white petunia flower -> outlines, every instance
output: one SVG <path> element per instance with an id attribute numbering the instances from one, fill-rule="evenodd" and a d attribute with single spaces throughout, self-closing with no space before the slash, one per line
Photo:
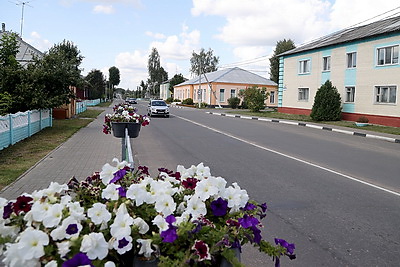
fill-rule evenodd
<path id="1" fill-rule="evenodd" d="M 57 267 L 58 266 L 57 261 L 53 260 L 44 265 L 44 267 Z"/>
<path id="2" fill-rule="evenodd" d="M 212 179 L 205 179 L 200 181 L 196 184 L 195 193 L 197 195 L 204 201 L 210 198 L 210 197 L 219 193 L 219 190 L 215 183 L 214 185 L 214 180 Z"/>
<path id="3" fill-rule="evenodd" d="M 107 209 L 105 204 L 99 203 L 94 203 L 92 207 L 88 209 L 88 215 L 92 222 L 97 225 L 103 223 L 103 222 L 107 223 L 111 218 L 111 214 Z"/>
<path id="4" fill-rule="evenodd" d="M 97 258 L 101 260 L 105 258 L 108 254 L 108 244 L 105 239 L 102 233 L 91 233 L 89 234 L 84 236 L 81 244 L 80 251 L 86 253 L 89 259 L 93 260 L 97 259 Z"/>
<path id="5" fill-rule="evenodd" d="M 62 218 L 62 214 L 64 207 L 64 205 L 57 203 L 59 204 L 55 204 L 51 205 L 48 211 L 44 217 L 43 220 L 43 225 L 48 228 L 54 227 L 58 225 L 60 222 Z"/>
<path id="6" fill-rule="evenodd" d="M 126 197 L 135 201 L 136 206 L 139 206 L 143 204 L 143 203 L 147 203 L 147 199 L 149 198 L 149 194 L 146 189 L 146 186 L 141 183 L 142 184 L 134 184 L 130 185 L 126 193 Z"/>
<path id="7" fill-rule="evenodd" d="M 160 195 L 157 199 L 155 204 L 155 208 L 157 212 L 161 213 L 165 216 L 167 216 L 171 214 L 175 211 L 176 207 L 176 203 L 175 203 L 173 198 L 169 195 L 163 194 L 165 195 Z"/>
<path id="8" fill-rule="evenodd" d="M 154 251 L 151 247 L 152 240 L 150 239 L 137 239 L 137 242 L 141 244 L 140 251 L 138 253 L 139 255 L 143 255 L 148 258 L 152 256 L 151 255 Z"/>
<path id="9" fill-rule="evenodd" d="M 221 196 L 228 201 L 228 207 L 232 209 L 231 212 L 232 212 L 236 211 L 245 206 L 249 199 L 249 197 L 246 190 L 242 190 L 238 185 L 237 183 L 233 183 L 232 185 L 225 189 L 225 191 L 221 193 Z"/>
<path id="10" fill-rule="evenodd" d="M 196 177 L 198 180 L 202 180 L 206 178 L 211 176 L 210 169 L 209 167 L 203 165 L 205 164 L 201 163 L 196 166 Z"/>
<path id="11" fill-rule="evenodd" d="M 38 259 L 45 254 L 44 250 L 44 246 L 49 245 L 49 239 L 48 235 L 44 232 L 33 228 L 28 228 L 20 234 L 19 240 L 17 244 L 23 255 L 22 256 L 24 260 Z"/>
<path id="12" fill-rule="evenodd" d="M 62 241 L 64 242 L 56 243 L 57 244 L 58 252 L 61 257 L 65 257 L 70 251 L 70 247 L 71 245 L 70 241 Z"/>
<path id="13" fill-rule="evenodd" d="M 111 261 L 107 261 L 104 266 L 105 267 L 116 267 L 115 263 Z"/>
<path id="14" fill-rule="evenodd" d="M 119 192 L 117 188 L 120 187 L 113 183 L 110 184 L 109 183 L 105 189 L 104 188 L 101 195 L 103 199 L 104 198 L 110 200 L 118 200 L 119 198 Z"/>
<path id="15" fill-rule="evenodd" d="M 12 243 L 14 244 L 8 243 L 6 244 L 7 248 L 6 251 L 4 253 L 4 259 L 1 261 L 7 265 L 8 266 L 16 267 L 23 266 L 27 263 L 26 262 L 23 258 L 23 254 L 24 254 L 18 246 L 18 243 Z"/>
<path id="16" fill-rule="evenodd" d="M 38 222 L 42 222 L 44 218 L 50 210 L 51 204 L 47 202 L 35 201 L 37 202 L 34 202 L 31 208 L 33 219 Z"/>
<path id="17" fill-rule="evenodd" d="M 74 219 L 81 221 L 79 220 L 84 220 L 86 217 L 84 213 L 84 208 L 82 207 L 81 206 L 79 202 L 72 202 L 67 204 L 67 208 L 69 209 L 70 215 L 70 216 L 76 218 Z"/>
<path id="18" fill-rule="evenodd" d="M 205 204 L 201 199 L 199 196 L 195 195 L 188 200 L 187 204 L 187 208 L 186 212 L 192 215 L 192 219 L 194 220 L 198 218 L 201 215 L 206 215 L 207 213 L 206 205 Z"/>
<path id="19" fill-rule="evenodd" d="M 125 168 L 126 166 L 130 166 L 130 164 L 126 161 L 122 161 L 120 162 L 118 158 L 114 158 L 113 161 L 114 162 L 118 163 L 117 164 L 117 169 L 120 169 L 118 170 Z"/>
<path id="20" fill-rule="evenodd" d="M 110 165 L 111 164 L 105 163 L 107 164 L 103 165 L 102 170 L 100 173 L 100 177 L 104 185 L 108 185 L 110 181 L 114 178 L 114 173 L 118 171 L 118 168 Z"/>
<path id="21" fill-rule="evenodd" d="M 78 237 L 83 227 L 74 217 L 70 216 L 63 220 L 62 224 L 51 232 L 50 235 L 53 239 L 54 240 L 62 240 L 66 238 L 69 239 L 73 237 Z"/>
<path id="22" fill-rule="evenodd" d="M 138 226 L 139 230 L 140 235 L 141 234 L 144 234 L 148 232 L 149 228 L 149 226 L 146 222 L 146 221 L 139 217 L 137 218 L 135 218 L 133 222 L 134 225 Z"/>
<path id="23" fill-rule="evenodd" d="M 160 215 L 157 215 L 152 221 L 154 225 L 156 225 L 159 229 L 160 232 L 167 230 L 169 227 L 168 223 L 166 222 L 164 217 Z"/>
<path id="24" fill-rule="evenodd" d="M 110 232 L 112 236 L 118 239 L 120 239 L 131 234 L 131 227 L 130 227 L 133 223 L 134 221 L 132 217 L 128 214 L 120 214 L 115 217 L 113 224 L 111 224 L 110 228 Z"/>

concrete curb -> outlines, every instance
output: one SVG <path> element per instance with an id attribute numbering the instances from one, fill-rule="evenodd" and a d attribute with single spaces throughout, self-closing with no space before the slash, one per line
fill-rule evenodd
<path id="1" fill-rule="evenodd" d="M 358 132 L 350 131 L 323 126 L 319 125 L 300 122 L 282 120 L 265 118 L 246 116 L 230 114 L 222 113 L 210 112 L 206 112 L 207 114 L 216 115 L 234 118 L 239 118 L 243 119 L 256 120 L 268 122 L 279 123 L 298 126 L 308 127 L 316 129 L 324 130 L 341 133 L 351 135 L 369 138 L 375 139 L 382 140 L 395 143 L 400 143 L 400 139 L 382 136 Z"/>

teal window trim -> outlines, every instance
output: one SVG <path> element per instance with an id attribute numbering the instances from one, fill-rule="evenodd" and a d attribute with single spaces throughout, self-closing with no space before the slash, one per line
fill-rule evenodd
<path id="1" fill-rule="evenodd" d="M 379 44 L 374 47 L 374 52 L 373 50 L 374 56 L 374 67 L 375 69 L 390 68 L 396 68 L 400 67 L 400 57 L 399 59 L 400 53 L 400 42 L 396 41 L 398 42 L 388 42 Z M 378 62 L 378 57 L 379 49 L 387 48 L 392 47 L 396 47 L 397 45 L 397 63 L 387 64 L 379 65 Z"/>

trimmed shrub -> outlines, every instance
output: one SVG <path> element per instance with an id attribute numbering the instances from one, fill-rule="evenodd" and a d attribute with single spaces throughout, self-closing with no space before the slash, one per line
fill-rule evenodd
<path id="1" fill-rule="evenodd" d="M 310 116 L 313 120 L 318 121 L 336 121 L 341 119 L 341 97 L 337 90 L 335 86 L 332 85 L 331 81 L 327 80 L 318 90 L 315 96 L 314 102 Z"/>
<path id="2" fill-rule="evenodd" d="M 230 107 L 234 109 L 238 108 L 240 103 L 240 98 L 236 97 L 231 97 L 233 98 L 230 98 L 227 100 Z"/>
<path id="3" fill-rule="evenodd" d="M 182 104 L 187 105 L 193 105 L 194 103 L 192 98 L 186 98 L 188 99 L 184 99 L 182 102 Z"/>
<path id="4" fill-rule="evenodd" d="M 254 112 L 258 112 L 263 109 L 265 108 L 265 100 L 269 97 L 269 93 L 266 92 L 266 88 L 264 88 L 260 89 L 259 87 L 255 86 L 253 86 L 253 87 L 242 90 L 239 92 L 239 96 L 242 96 L 244 101 L 247 105 L 250 111 Z"/>

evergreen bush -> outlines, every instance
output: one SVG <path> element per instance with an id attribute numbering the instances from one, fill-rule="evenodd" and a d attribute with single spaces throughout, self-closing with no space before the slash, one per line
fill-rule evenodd
<path id="1" fill-rule="evenodd" d="M 335 86 L 332 85 L 331 81 L 327 80 L 318 90 L 315 97 L 313 106 L 312 111 L 310 115 L 313 120 L 318 121 L 336 121 L 341 119 L 341 97 L 337 90 Z"/>
<path id="2" fill-rule="evenodd" d="M 186 98 L 188 99 L 184 99 L 182 102 L 182 104 L 187 105 L 193 105 L 194 103 L 192 98 Z"/>

